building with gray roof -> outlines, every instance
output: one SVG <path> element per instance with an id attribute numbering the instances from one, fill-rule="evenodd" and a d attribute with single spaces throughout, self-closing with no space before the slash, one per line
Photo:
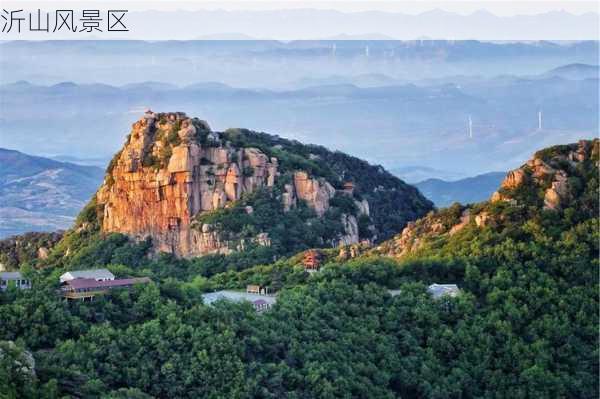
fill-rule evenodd
<path id="1" fill-rule="evenodd" d="M 102 268 L 104 269 L 95 269 L 83 270 L 69 271 L 65 273 L 60 276 L 60 283 L 80 278 L 85 279 L 93 279 L 97 281 L 110 281 L 115 279 L 115 277 L 108 269 Z"/>
<path id="2" fill-rule="evenodd" d="M 434 299 L 438 299 L 445 296 L 455 297 L 459 294 L 460 290 L 456 284 L 438 284 L 434 283 L 428 287 L 427 291 Z"/>
<path id="3" fill-rule="evenodd" d="M 7 290 L 9 286 L 13 285 L 19 289 L 31 289 L 31 281 L 23 276 L 20 272 L 0 272 L 0 290 Z"/>

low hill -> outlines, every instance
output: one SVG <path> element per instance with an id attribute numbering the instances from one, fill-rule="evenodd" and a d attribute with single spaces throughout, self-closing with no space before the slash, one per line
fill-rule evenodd
<path id="1" fill-rule="evenodd" d="M 551 219 L 567 218 L 568 223 L 598 217 L 598 172 L 599 140 L 591 141 L 583 140 L 576 144 L 551 147 L 537 152 L 534 157 L 521 167 L 508 173 L 498 189 L 488 201 L 469 206 L 457 205 L 430 214 L 426 217 L 409 224 L 401 234 L 379 246 L 375 252 L 396 256 L 402 256 L 422 251 L 443 251 L 446 245 L 452 246 L 459 242 L 463 243 L 464 235 L 478 234 L 481 229 L 503 234 L 513 233 L 522 239 L 517 233 L 526 227 L 527 223 L 540 218 Z M 559 231 L 562 225 L 553 226 Z"/>

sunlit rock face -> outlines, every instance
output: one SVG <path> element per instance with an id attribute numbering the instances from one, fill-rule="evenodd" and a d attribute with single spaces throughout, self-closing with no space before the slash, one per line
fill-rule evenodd
<path id="1" fill-rule="evenodd" d="M 222 240 L 213 225 L 199 225 L 195 219 L 197 215 L 223 208 L 260 188 L 272 188 L 279 177 L 278 158 L 266 156 L 259 148 L 237 148 L 222 140 L 218 133 L 212 132 L 206 122 L 190 118 L 182 113 L 159 113 L 147 112 L 144 117 L 134 123 L 126 144 L 109 165 L 106 177 L 97 194 L 97 202 L 102 209 L 101 229 L 105 232 L 119 232 L 139 240 L 151 237 L 154 249 L 184 257 L 191 257 L 214 253 L 228 253 L 236 249 L 235 245 Z M 303 200 L 320 218 L 324 215 L 336 193 L 335 188 L 323 178 L 312 178 L 307 172 L 299 170 L 294 173 L 292 181 L 285 185 L 281 197 L 283 209 L 287 212 Z M 341 244 L 351 244 L 359 241 L 357 223 L 354 216 L 343 214 L 342 221 L 346 234 L 339 238 Z M 270 239 L 262 233 L 254 241 L 260 245 L 270 245 Z M 369 215 L 369 203 L 356 202 L 361 213 Z"/>

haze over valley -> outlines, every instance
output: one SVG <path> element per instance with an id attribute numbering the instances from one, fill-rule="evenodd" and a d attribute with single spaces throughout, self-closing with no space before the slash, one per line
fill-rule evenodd
<path id="1" fill-rule="evenodd" d="M 317 41 L 307 42 L 241 41 L 147 42 L 75 42 L 68 46 L 62 42 L 3 42 L 0 51 L 12 54 L 1 61 L 0 146 L 38 155 L 109 159 L 121 145 L 124 133 L 144 109 L 173 109 L 204 117 L 216 131 L 240 126 L 317 144 L 359 156 L 394 171 L 413 168 L 440 170 L 457 178 L 516 167 L 536 148 L 595 136 L 598 130 L 598 42 L 554 43 L 491 43 L 472 41 Z M 398 174 L 414 182 L 433 177 L 448 178 L 440 173 L 422 174 L 416 179 Z"/>

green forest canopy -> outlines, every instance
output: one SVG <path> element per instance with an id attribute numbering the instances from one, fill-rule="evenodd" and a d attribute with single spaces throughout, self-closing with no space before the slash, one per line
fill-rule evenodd
<path id="1" fill-rule="evenodd" d="M 147 258 L 150 242 L 133 243 L 121 235 L 100 236 L 95 230 L 71 232 L 59 243 L 42 268 L 32 259 L 20 269 L 34 280 L 35 290 L 0 293 L 0 341 L 13 341 L 18 346 L 0 357 L 0 382 L 10 397 L 60 397 L 65 395 L 105 398 L 145 398 L 149 397 L 364 398 L 594 398 L 598 397 L 598 267 L 599 235 L 598 201 L 598 176 L 591 168 L 582 175 L 578 196 L 571 206 L 554 212 L 537 206 L 480 204 L 505 222 L 480 228 L 472 224 L 454 236 L 426 247 L 415 256 L 403 260 L 367 256 L 341 263 L 332 260 L 318 273 L 307 275 L 294 257 L 259 266 L 249 257 L 270 255 L 253 253 L 182 260 L 167 256 Z M 56 294 L 58 276 L 67 269 L 107 265 L 117 276 L 150 276 L 154 283 L 131 290 L 116 290 L 92 303 L 64 303 Z M 240 288 L 249 283 L 279 284 L 282 288 L 276 305 L 268 312 L 257 314 L 249 304 L 218 303 L 214 306 L 202 305 L 201 292 L 224 287 Z M 432 283 L 457 283 L 461 289 L 459 297 L 433 300 L 425 288 Z M 13 367 L 28 350 L 36 359 L 36 376 Z M 387 293 L 390 288 L 402 290 L 396 297 Z M 65 246 L 71 247 L 71 255 L 64 257 Z"/>

